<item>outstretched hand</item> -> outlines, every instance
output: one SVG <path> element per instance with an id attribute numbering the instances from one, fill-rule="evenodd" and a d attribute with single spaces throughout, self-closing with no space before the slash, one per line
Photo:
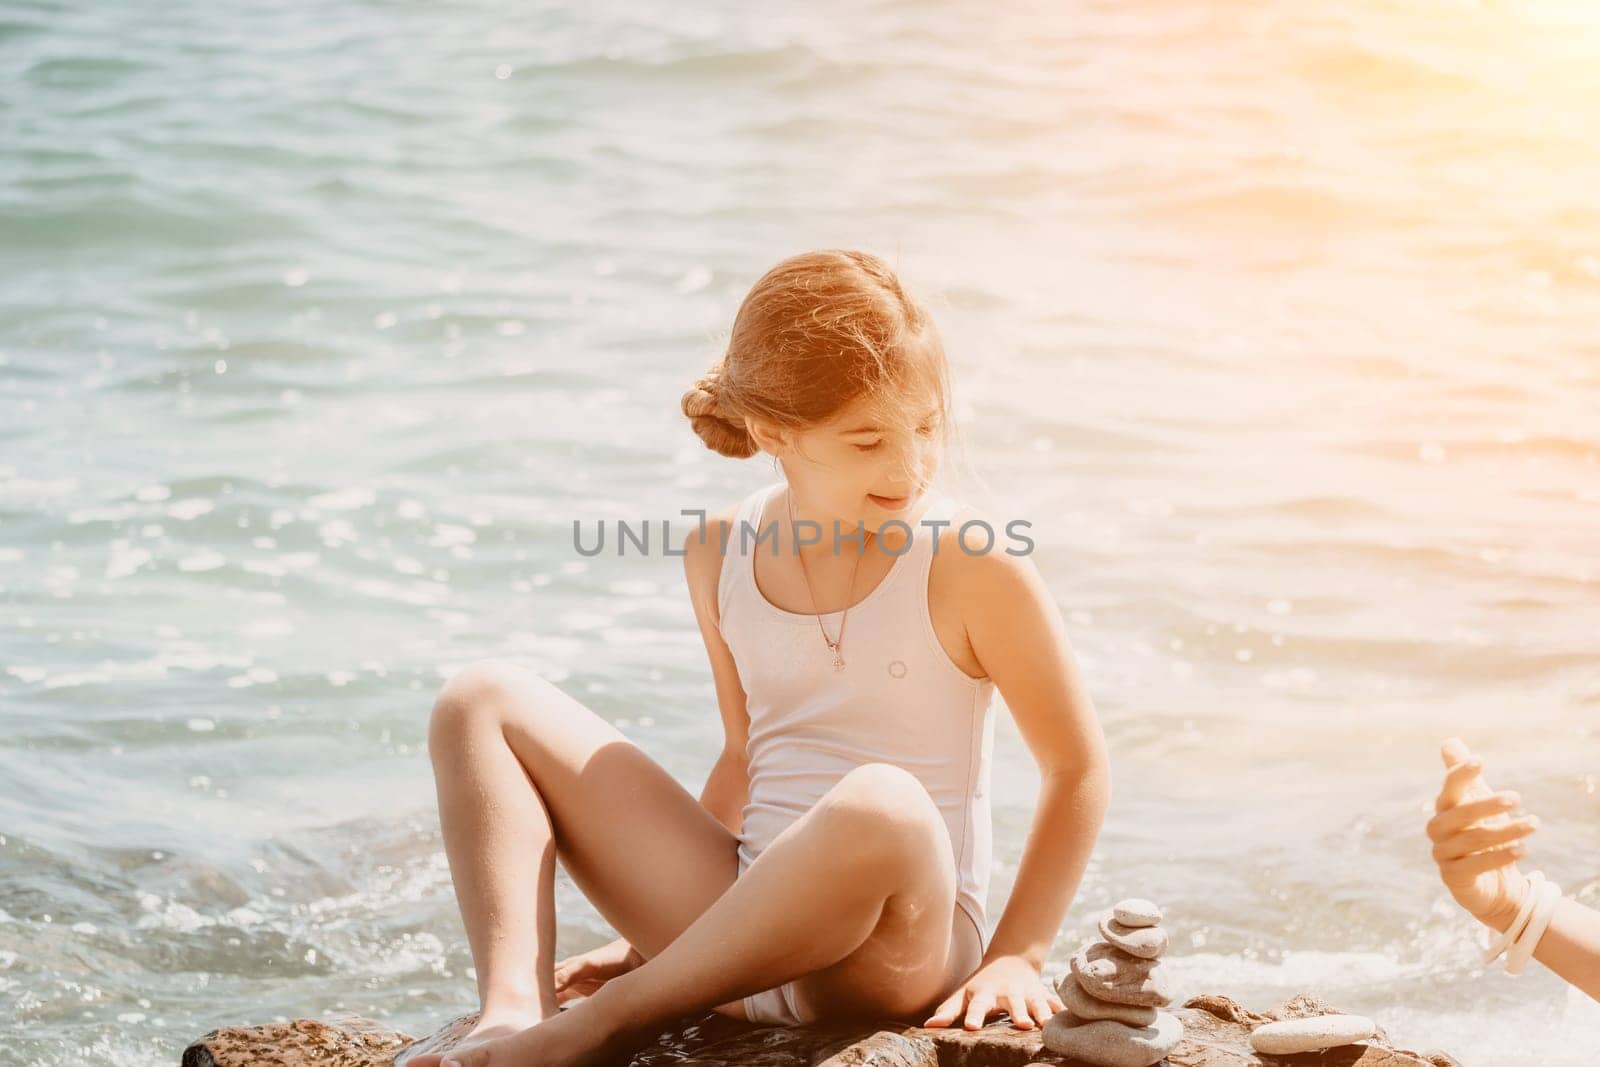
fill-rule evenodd
<path id="1" fill-rule="evenodd" d="M 1427 825 L 1428 837 L 1434 842 L 1433 855 L 1442 881 L 1456 901 L 1479 920 L 1490 925 L 1514 915 L 1528 882 L 1515 864 L 1528 851 L 1522 839 L 1537 830 L 1537 817 L 1510 818 L 1508 814 L 1520 803 L 1520 796 L 1512 791 L 1492 792 L 1480 776 L 1483 764 L 1472 755 L 1463 741 L 1451 737 L 1441 745 L 1441 756 L 1447 769 L 1436 803 L 1436 814 Z"/>
<path id="2" fill-rule="evenodd" d="M 634 969 L 644 962 L 642 955 L 622 937 L 592 950 L 565 958 L 556 964 L 554 970 L 554 981 L 558 1006 L 573 999 L 592 995 L 609 980 Z"/>
<path id="3" fill-rule="evenodd" d="M 1041 1027 L 1051 1015 L 1064 1009 L 1064 1005 L 1055 992 L 1046 987 L 1037 968 L 1021 956 L 1000 956 L 982 965 L 960 988 L 953 992 L 923 1024 L 927 1027 L 946 1027 L 959 1018 L 963 1019 L 965 1028 L 971 1030 L 981 1029 L 990 1015 L 1003 1010 L 1011 1017 L 1013 1028 L 1027 1030 Z"/>

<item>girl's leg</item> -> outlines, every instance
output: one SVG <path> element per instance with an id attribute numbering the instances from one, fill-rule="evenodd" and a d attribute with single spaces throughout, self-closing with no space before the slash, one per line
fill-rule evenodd
<path id="1" fill-rule="evenodd" d="M 428 734 L 446 853 L 474 962 L 482 1011 L 473 1035 L 486 1038 L 523 1029 L 558 1012 L 553 983 L 555 940 L 554 867 L 556 856 L 601 914 L 647 958 L 661 951 L 732 883 L 737 873 L 737 839 L 668 773 L 611 725 L 548 681 L 515 664 L 485 659 L 461 670 L 444 685 L 433 708 Z"/>
<path id="2" fill-rule="evenodd" d="M 795 989 L 809 1015 L 828 1018 L 901 1016 L 931 1011 L 953 986 L 951 953 L 956 877 L 950 838 L 937 808 L 919 781 L 903 769 L 875 762 L 849 771 L 814 807 L 783 830 L 749 869 L 655 957 L 604 985 L 594 995 L 530 1029 L 450 1055 L 464 1067 L 512 1067 L 616 1062 L 622 1053 L 669 1020 L 805 975 Z"/>
<path id="3" fill-rule="evenodd" d="M 972 925 L 955 926 L 957 878 L 952 844 L 941 814 L 923 785 L 909 772 L 890 764 L 872 763 L 850 770 L 814 807 L 779 834 L 736 883 L 659 956 L 600 990 L 644 1031 L 664 1019 L 695 1010 L 708 998 L 728 999 L 795 979 L 795 995 L 810 1018 L 885 1017 L 929 1011 L 949 992 L 951 968 L 971 963 L 958 977 L 963 979 L 979 962 L 953 934 Z"/>

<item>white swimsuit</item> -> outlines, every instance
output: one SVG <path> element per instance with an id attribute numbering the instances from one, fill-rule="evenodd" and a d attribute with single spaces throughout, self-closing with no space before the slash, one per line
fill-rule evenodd
<path id="1" fill-rule="evenodd" d="M 892 763 L 920 779 L 945 819 L 958 881 L 956 903 L 971 917 L 986 952 L 990 937 L 985 915 L 993 844 L 989 789 L 994 720 L 989 713 L 995 684 L 968 676 L 941 647 L 928 611 L 928 581 L 938 529 L 923 523 L 950 519 L 957 505 L 948 495 L 937 494 L 919 518 L 908 520 L 914 538 L 878 584 L 850 609 L 840 650 L 847 666 L 836 671 L 814 614 L 789 612 L 773 605 L 755 586 L 754 554 L 776 554 L 777 519 L 770 519 L 763 539 L 758 521 L 766 502 L 785 487 L 781 481 L 753 492 L 741 502 L 727 536 L 718 588 L 720 628 L 747 696 L 749 793 L 742 817 L 737 867 L 741 875 L 781 830 L 807 811 L 851 768 L 870 762 Z M 797 1015 L 786 987 L 745 998 L 747 1015 L 794 1025 Z M 841 611 L 821 616 L 829 635 L 838 637 Z M 856 552 L 849 528 L 842 528 L 838 552 Z M 822 530 L 820 545 L 832 544 L 832 530 Z"/>

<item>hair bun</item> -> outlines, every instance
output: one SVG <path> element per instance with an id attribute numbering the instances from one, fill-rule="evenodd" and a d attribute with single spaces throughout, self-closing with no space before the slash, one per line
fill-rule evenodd
<path id="1" fill-rule="evenodd" d="M 757 451 L 755 443 L 748 433 L 742 421 L 734 421 L 723 414 L 720 401 L 721 378 L 720 366 L 711 369 L 683 394 L 681 406 L 684 415 L 689 418 L 693 429 L 708 447 L 720 454 L 736 458 L 747 458 Z"/>

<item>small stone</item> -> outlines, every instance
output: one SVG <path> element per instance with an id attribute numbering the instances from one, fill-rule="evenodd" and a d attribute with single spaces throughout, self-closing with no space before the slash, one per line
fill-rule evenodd
<path id="1" fill-rule="evenodd" d="M 1157 959 L 1164 953 L 1168 945 L 1168 935 L 1166 930 L 1159 926 L 1131 927 L 1121 923 L 1109 914 L 1099 922 L 1099 930 L 1108 943 L 1132 955 L 1146 959 Z"/>
<path id="2" fill-rule="evenodd" d="M 1177 1016 L 1162 1011 L 1153 1026 L 1135 1027 L 1112 1021 L 1084 1021 L 1075 1019 L 1070 1012 L 1058 1012 L 1047 1021 L 1042 1032 L 1043 1045 L 1052 1051 L 1098 1067 L 1150 1067 L 1161 1060 L 1182 1039 L 1183 1027 Z"/>
<path id="3" fill-rule="evenodd" d="M 1071 957 L 1070 966 L 1081 987 L 1094 998 L 1112 1003 L 1162 1007 L 1171 1003 L 1171 988 L 1159 961 L 1135 957 L 1104 942 L 1096 941 L 1085 946 Z"/>
<path id="4" fill-rule="evenodd" d="M 1115 904 L 1112 909 L 1113 919 L 1127 927 L 1141 928 L 1159 925 L 1162 918 L 1162 910 L 1152 902 L 1141 898 L 1128 898 Z"/>
<path id="5" fill-rule="evenodd" d="M 1258 1052 L 1277 1055 L 1282 1055 L 1321 1050 L 1355 1043 L 1375 1036 L 1376 1030 L 1372 1019 L 1354 1015 L 1328 1014 L 1319 1016 L 1268 1023 L 1252 1031 L 1249 1039 L 1252 1048 Z"/>
<path id="6" fill-rule="evenodd" d="M 1156 1022 L 1157 1008 L 1149 1006 L 1116 1004 L 1098 1000 L 1084 990 L 1074 975 L 1067 973 L 1057 982 L 1056 989 L 1066 1008 L 1076 1018 L 1086 1021 L 1110 1020 L 1137 1027 L 1150 1026 Z"/>

